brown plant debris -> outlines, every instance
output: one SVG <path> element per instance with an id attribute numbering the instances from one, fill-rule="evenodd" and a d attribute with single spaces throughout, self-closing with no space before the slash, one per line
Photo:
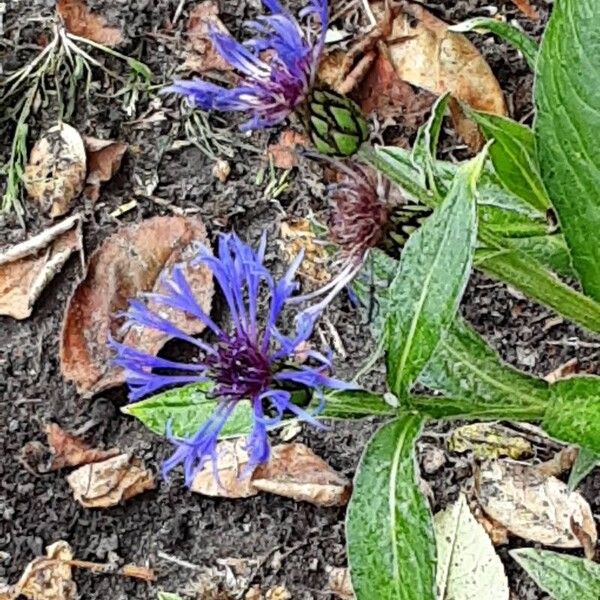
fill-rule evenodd
<path id="1" fill-rule="evenodd" d="M 83 190 L 86 174 L 86 156 L 84 143 L 79 133 L 66 122 L 52 127 L 36 142 L 31 151 L 24 175 L 24 185 L 30 197 L 39 204 L 42 210 L 54 218 L 64 215 L 70 210 L 74 202 Z"/>
<path id="2" fill-rule="evenodd" d="M 56 6 L 57 12 L 63 21 L 68 32 L 75 35 L 88 39 L 102 45 L 112 47 L 119 45 L 123 40 L 123 36 L 122 32 L 119 28 L 109 26 L 105 18 L 97 14 L 90 11 L 87 6 L 85 0 L 58 0 Z"/>
<path id="3" fill-rule="evenodd" d="M 85 278 L 77 287 L 66 308 L 63 324 L 60 353 L 62 371 L 65 378 L 74 381 L 80 393 L 90 395 L 124 382 L 122 371 L 111 364 L 112 353 L 107 343 L 110 334 L 115 339 L 155 355 L 169 338 L 165 334 L 148 328 L 134 327 L 124 330 L 121 319 L 116 314 L 126 309 L 128 301 L 143 292 L 157 291 L 161 289 L 160 276 L 178 263 L 182 264 L 187 278 L 198 302 L 205 312 L 210 312 L 214 286 L 210 269 L 204 265 L 192 266 L 191 261 L 196 255 L 194 242 L 208 244 L 205 227 L 200 219 L 175 216 L 148 218 L 141 223 L 123 227 L 107 239 L 91 257 Z M 190 335 L 200 333 L 205 327 L 201 321 L 175 309 L 160 307 L 161 314 Z M 150 308 L 156 308 L 153 302 L 149 301 Z"/>
<path id="4" fill-rule="evenodd" d="M 72 253 L 82 250 L 81 215 L 74 215 L 27 240 L 0 252 L 0 314 L 10 316 L 16 319 L 24 319 L 30 316 L 36 301 L 48 283 L 61 269 Z"/>
<path id="5" fill-rule="evenodd" d="M 75 499 L 83 506 L 87 508 L 105 508 L 114 506 L 148 490 L 154 489 L 155 485 L 154 478 L 151 472 L 146 469 L 141 461 L 126 452 L 117 456 L 98 463 L 81 466 L 68 476 L 67 480 L 73 491 Z"/>
<path id="6" fill-rule="evenodd" d="M 511 0 L 513 3 L 524 15 L 533 20 L 539 20 L 540 16 L 537 10 L 530 4 L 529 0 Z"/>
<path id="7" fill-rule="evenodd" d="M 351 484 L 349 480 L 335 471 L 322 459 L 315 454 L 305 444 L 295 443 L 278 445 L 273 448 L 269 462 L 256 468 L 252 476 L 252 484 L 256 489 L 321 506 L 344 506 L 348 502 L 351 492 Z"/>
<path id="8" fill-rule="evenodd" d="M 355 600 L 355 596 L 350 576 L 349 569 L 346 567 L 330 567 L 328 571 L 328 582 L 326 592 L 330 593 L 341 600 Z"/>
<path id="9" fill-rule="evenodd" d="M 540 474 L 535 467 L 508 461 L 485 461 L 475 473 L 475 487 L 478 500 L 484 511 L 494 520 L 503 525 L 513 534 L 528 540 L 550 546 L 562 548 L 578 548 L 583 545 L 573 529 L 572 522 L 582 529 L 595 544 L 597 537 L 596 527 L 589 504 L 579 493 L 570 491 L 565 483 L 554 477 L 546 477 Z"/>
<path id="10" fill-rule="evenodd" d="M 275 167 L 282 169 L 290 169 L 299 165 L 299 156 L 296 147 L 306 147 L 310 144 L 308 138 L 305 134 L 289 129 L 282 132 L 277 143 L 269 145 L 268 150 L 268 155 Z"/>
<path id="11" fill-rule="evenodd" d="M 229 32 L 218 16 L 219 10 L 217 2 L 213 0 L 205 0 L 197 5 L 191 12 L 187 27 L 188 41 L 186 59 L 183 68 L 200 73 L 213 70 L 222 71 L 232 71 L 231 65 L 217 52 L 208 36 L 209 30 L 213 28 L 223 33 Z"/>
<path id="12" fill-rule="evenodd" d="M 123 157 L 128 148 L 128 144 L 121 142 L 109 140 L 102 140 L 92 137 L 83 137 L 87 155 L 87 176 L 85 186 L 85 196 L 93 202 L 98 200 L 100 193 L 101 184 L 110 181 L 119 169 L 121 165 Z"/>
<path id="13" fill-rule="evenodd" d="M 73 467 L 92 463 L 101 462 L 107 459 L 112 458 L 120 454 L 120 450 L 117 449 L 103 450 L 92 448 L 75 435 L 66 431 L 56 424 L 52 423 L 47 425 L 45 429 L 48 443 L 53 456 L 49 469 L 51 471 L 61 469 L 65 467 Z"/>

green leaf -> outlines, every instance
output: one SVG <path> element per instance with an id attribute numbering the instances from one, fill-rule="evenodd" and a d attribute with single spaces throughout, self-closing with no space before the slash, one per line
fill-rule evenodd
<path id="1" fill-rule="evenodd" d="M 188 437 L 196 432 L 199 428 L 213 413 L 219 402 L 209 395 L 212 388 L 212 383 L 191 384 L 186 386 L 165 391 L 142 401 L 122 407 L 121 411 L 137 418 L 152 431 L 160 435 L 165 435 L 167 424 L 170 420 L 173 435 L 180 437 Z M 247 434 L 251 430 L 252 422 L 252 409 L 249 402 L 239 402 L 222 429 L 220 438 L 234 437 Z"/>
<path id="2" fill-rule="evenodd" d="M 574 490 L 585 477 L 595 468 L 600 465 L 600 454 L 583 447 L 579 449 L 579 452 L 576 460 L 571 470 L 568 482 L 569 490 Z"/>
<path id="3" fill-rule="evenodd" d="M 338 391 L 325 394 L 325 405 L 322 411 L 318 414 L 319 418 L 344 419 L 358 419 L 373 416 L 394 416 L 398 411 L 385 402 L 384 398 L 379 394 L 362 390 L 356 391 Z M 315 407 L 319 404 L 315 401 L 314 405 Z"/>
<path id="4" fill-rule="evenodd" d="M 449 30 L 462 33 L 474 31 L 479 32 L 490 32 L 496 35 L 505 41 L 511 44 L 521 52 L 532 70 L 535 70 L 539 50 L 537 42 L 522 31 L 509 23 L 492 18 L 486 17 L 475 17 L 462 23 L 451 26 Z"/>
<path id="5" fill-rule="evenodd" d="M 387 358 L 387 377 L 390 388 L 398 397 L 406 394 L 431 356 L 445 331 L 455 316 L 470 274 L 476 236 L 475 185 L 485 159 L 485 152 L 460 168 L 450 191 L 442 204 L 417 232 L 410 237 L 403 251 L 397 275 L 392 283 L 389 295 L 390 305 L 386 322 Z"/>
<path id="6" fill-rule="evenodd" d="M 535 129 L 541 173 L 547 190 L 558 215 L 562 230 L 572 255 L 574 268 L 579 275 L 584 292 L 600 302 L 600 244 L 596 241 L 600 228 L 600 154 L 597 149 L 600 136 L 600 54 L 597 49 L 600 32 L 600 2 L 596 0 L 561 0 L 556 2 L 542 42 L 537 68 L 535 91 L 537 110 Z"/>
<path id="7" fill-rule="evenodd" d="M 490 239 L 489 248 L 493 248 L 497 244 L 496 253 L 492 252 L 483 257 L 479 257 L 476 264 L 477 268 L 492 276 L 508 283 L 544 305 L 554 310 L 568 319 L 596 333 L 600 332 L 600 303 L 584 295 L 565 284 L 553 273 L 548 270 L 541 264 L 518 250 L 503 249 L 499 246 L 502 242 L 496 239 Z"/>
<path id="8" fill-rule="evenodd" d="M 554 600 L 598 600 L 600 596 L 600 565 L 589 560 L 546 550 L 539 550 L 531 548 L 511 550 L 510 554 L 536 583 L 544 591 L 552 596 Z"/>
<path id="9" fill-rule="evenodd" d="M 473 516 L 462 493 L 455 503 L 434 516 L 434 525 L 438 556 L 437 573 L 437 600 L 472 600 L 476 598 L 489 598 L 492 590 L 494 600 L 509 600 L 508 582 L 502 562 L 496 553 L 491 541 L 483 526 Z"/>
<path id="10" fill-rule="evenodd" d="M 588 376 L 582 376 L 560 380 L 551 386 L 551 402 L 546 411 L 542 425 L 543 429 L 551 436 L 570 443 L 582 446 L 593 452 L 600 453 L 600 377 Z"/>
<path id="11" fill-rule="evenodd" d="M 495 170 L 504 187 L 530 204 L 537 210 L 544 212 L 551 208 L 551 204 L 544 187 L 539 170 L 537 160 L 535 138 L 533 131 L 529 128 L 508 118 L 490 114 L 469 110 L 468 114 L 479 126 L 486 140 L 495 140 L 488 151 Z"/>
<path id="12" fill-rule="evenodd" d="M 353 493 L 348 509 L 346 527 L 347 547 L 351 578 L 357 600 L 435 600 L 435 567 L 436 553 L 431 513 L 428 504 L 419 487 L 414 451 L 414 447 L 423 425 L 422 417 L 407 414 L 381 427 L 371 439 L 362 456 L 355 479 Z"/>
<path id="13" fill-rule="evenodd" d="M 540 418 L 550 398 L 549 384 L 542 380 L 522 373 L 503 362 L 495 351 L 462 319 L 457 319 L 452 325 L 419 378 L 420 383 L 430 388 L 441 392 L 450 397 L 473 403 L 474 407 L 480 404 L 487 404 L 491 411 L 500 411 L 522 407 L 524 415 L 533 414 Z"/>

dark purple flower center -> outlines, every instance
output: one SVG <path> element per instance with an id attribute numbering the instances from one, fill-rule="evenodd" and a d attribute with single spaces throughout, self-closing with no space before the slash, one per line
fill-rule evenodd
<path id="1" fill-rule="evenodd" d="M 206 362 L 213 379 L 216 383 L 215 395 L 233 400 L 251 399 L 268 390 L 272 375 L 271 363 L 267 355 L 253 342 L 245 335 L 236 333 L 216 345 L 217 354 L 208 356 Z"/>

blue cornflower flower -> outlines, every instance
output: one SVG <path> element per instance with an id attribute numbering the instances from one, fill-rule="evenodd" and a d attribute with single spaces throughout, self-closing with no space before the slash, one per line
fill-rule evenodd
<path id="1" fill-rule="evenodd" d="M 194 344 L 202 354 L 199 363 L 182 363 L 150 355 L 123 344 L 110 341 L 117 353 L 115 363 L 123 367 L 130 387 L 130 400 L 136 400 L 169 385 L 211 381 L 218 406 L 212 415 L 190 439 L 177 439 L 168 431 L 168 437 L 176 445 L 176 452 L 163 465 L 164 476 L 180 463 L 184 465 L 186 483 L 190 485 L 195 475 L 209 458 L 214 460 L 218 435 L 239 401 L 250 402 L 255 422 L 247 440 L 249 458 L 248 471 L 269 458 L 267 428 L 281 421 L 284 411 L 289 411 L 301 419 L 318 426 L 319 422 L 309 413 L 293 403 L 290 387 L 313 388 L 323 403 L 323 388 L 350 389 L 356 386 L 330 377 L 331 358 L 314 350 L 302 351 L 316 366 L 290 364 L 311 335 L 316 320 L 324 307 L 346 282 L 327 287 L 327 297 L 296 315 L 296 332 L 291 336 L 284 335 L 277 326 L 278 319 L 297 287 L 295 275 L 303 256 L 297 256 L 283 277 L 276 282 L 263 264 L 266 241 L 265 235 L 256 251 L 244 243 L 234 234 L 220 234 L 216 257 L 207 247 L 199 246 L 196 262 L 205 264 L 211 269 L 229 308 L 232 324 L 230 331 L 218 325 L 200 308 L 186 279 L 182 265 L 176 265 L 168 276 L 163 277 L 161 293 L 146 294 L 156 304 L 182 311 L 201 320 L 214 335 L 216 342 L 212 344 L 190 336 L 139 300 L 132 301 L 127 315 L 129 323 L 155 329 Z M 266 286 L 271 300 L 265 324 L 260 325 L 258 311 L 258 295 Z M 165 374 L 166 369 L 179 374 Z"/>
<path id="2" fill-rule="evenodd" d="M 218 53 L 242 75 L 239 85 L 229 89 L 203 80 L 179 80 L 165 90 L 186 95 L 204 110 L 241 111 L 249 113 L 252 117 L 241 126 L 242 130 L 266 128 L 280 123 L 306 99 L 313 85 L 320 57 L 324 47 L 328 17 L 327 0 L 313 0 L 298 14 L 301 20 L 316 16 L 321 24 L 319 34 L 314 34 L 309 22 L 304 28 L 297 19 L 276 0 L 263 0 L 264 5 L 272 12 L 271 16 L 261 16 L 256 20 L 248 23 L 248 27 L 259 36 L 243 45 L 230 36 L 214 29 L 210 31 L 210 38 Z"/>

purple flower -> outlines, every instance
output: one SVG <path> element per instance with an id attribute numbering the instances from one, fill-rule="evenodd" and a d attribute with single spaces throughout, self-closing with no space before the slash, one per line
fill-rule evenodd
<path id="1" fill-rule="evenodd" d="M 247 112 L 252 117 L 241 126 L 242 130 L 265 128 L 280 123 L 305 100 L 314 82 L 316 71 L 324 45 L 327 26 L 327 0 L 312 0 L 299 14 L 300 18 L 309 21 L 305 27 L 277 0 L 263 0 L 264 5 L 272 12 L 271 16 L 261 16 L 247 24 L 258 36 L 242 45 L 230 36 L 213 29 L 210 33 L 210 38 L 217 51 L 243 76 L 237 87 L 227 88 L 202 80 L 180 80 L 164 90 L 187 95 L 200 107 L 206 110 L 233 111 Z M 313 33 L 310 21 L 315 16 L 319 19 L 320 30 L 318 34 Z"/>
<path id="2" fill-rule="evenodd" d="M 253 408 L 254 422 L 246 443 L 250 458 L 248 469 L 266 461 L 270 455 L 266 428 L 279 422 L 287 410 L 309 423 L 320 425 L 313 416 L 292 402 L 291 389 L 312 388 L 322 400 L 322 388 L 349 389 L 355 387 L 327 375 L 331 365 L 330 358 L 314 350 L 303 350 L 322 308 L 339 290 L 339 286 L 329 286 L 330 292 L 324 300 L 298 313 L 296 317 L 296 329 L 292 337 L 282 333 L 276 324 L 283 309 L 296 289 L 295 273 L 302 259 L 299 254 L 282 279 L 275 281 L 263 263 L 266 241 L 264 235 L 257 251 L 243 243 L 235 234 L 223 234 L 219 236 L 217 257 L 207 247 L 199 246 L 197 262 L 207 264 L 211 269 L 229 308 L 232 326 L 228 329 L 214 322 L 199 306 L 180 266 L 175 266 L 169 276 L 163 278 L 161 293 L 146 294 L 156 304 L 183 311 L 201 320 L 214 335 L 215 342 L 211 344 L 189 336 L 159 314 L 153 312 L 141 301 L 132 301 L 127 315 L 131 324 L 149 327 L 194 344 L 199 350 L 199 363 L 181 363 L 153 356 L 116 342 L 111 342 L 117 352 L 116 363 L 124 368 L 130 388 L 130 399 L 135 400 L 169 385 L 210 381 L 214 383 L 213 394 L 218 400 L 217 410 L 190 439 L 177 439 L 168 431 L 168 437 L 176 445 L 176 452 L 164 464 L 165 475 L 178 464 L 184 465 L 186 483 L 190 485 L 196 473 L 209 458 L 215 459 L 216 445 L 221 429 L 238 402 L 249 402 Z M 262 291 L 268 291 L 270 303 L 264 324 L 259 319 L 259 296 Z M 301 350 L 313 366 L 292 364 Z"/>

